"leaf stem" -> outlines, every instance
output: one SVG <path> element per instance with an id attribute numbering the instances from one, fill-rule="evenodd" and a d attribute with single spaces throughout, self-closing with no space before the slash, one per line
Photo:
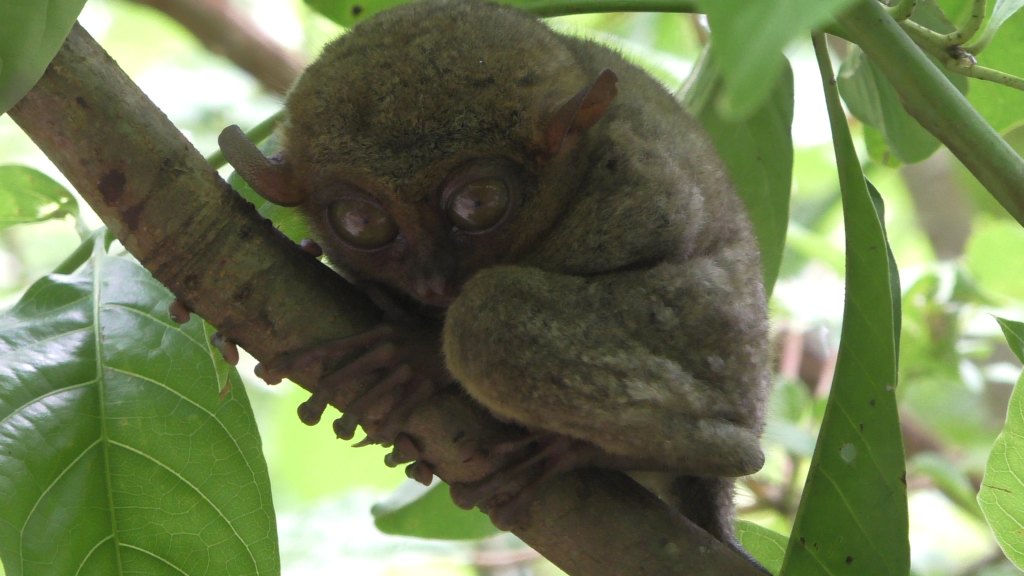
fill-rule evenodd
<path id="1" fill-rule="evenodd" d="M 909 19 L 912 15 L 918 3 L 918 0 L 901 0 L 897 5 L 886 8 L 887 12 L 892 16 L 894 20 L 901 21 Z"/>
<path id="2" fill-rule="evenodd" d="M 919 123 L 943 142 L 978 179 L 1016 221 L 1024 225 L 1024 161 L 981 116 L 921 51 L 893 18 L 875 0 L 856 3 L 852 9 L 836 18 L 847 38 L 857 43 L 880 69 L 900 95 L 907 110 Z"/>

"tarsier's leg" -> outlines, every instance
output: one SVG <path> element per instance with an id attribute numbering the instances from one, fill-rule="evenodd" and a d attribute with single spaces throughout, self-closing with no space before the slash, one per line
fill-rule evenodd
<path id="1" fill-rule="evenodd" d="M 445 353 L 451 371 L 473 397 L 499 416 L 526 426 L 581 440 L 596 446 L 589 464 L 626 470 L 654 470 L 694 476 L 738 476 L 758 470 L 763 460 L 758 441 L 768 376 L 763 294 L 756 279 L 740 279 L 718 264 L 724 256 L 665 264 L 648 269 L 581 278 L 522 267 L 498 267 L 482 271 L 471 280 L 448 313 L 444 334 Z"/>

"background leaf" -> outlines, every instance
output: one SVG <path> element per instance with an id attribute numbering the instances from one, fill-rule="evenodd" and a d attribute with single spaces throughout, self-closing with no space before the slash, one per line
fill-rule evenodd
<path id="1" fill-rule="evenodd" d="M 236 371 L 230 370 L 230 387 L 222 400 L 218 386 L 224 366 L 212 358 L 205 323 L 194 321 L 182 328 L 170 321 L 166 309 L 172 296 L 132 259 L 107 256 L 97 249 L 93 259 L 75 275 L 51 275 L 36 282 L 10 312 L 0 317 L 0 552 L 9 576 L 64 574 L 278 574 L 276 526 L 258 432 Z"/>
<path id="2" fill-rule="evenodd" d="M 905 163 L 912 163 L 925 159 L 939 148 L 940 142 L 916 122 L 904 109 L 895 90 L 884 76 L 867 58 L 859 48 L 853 47 L 840 69 L 837 80 L 839 89 L 844 101 L 857 118 L 880 131 L 889 147 L 899 160 Z"/>
<path id="3" fill-rule="evenodd" d="M 993 38 L 1006 21 L 1017 12 L 1024 8 L 1024 0 L 995 0 L 991 13 L 983 31 L 976 41 L 972 41 L 969 50 L 978 51 L 985 48 Z"/>
<path id="4" fill-rule="evenodd" d="M 994 128 L 1004 134 L 1011 129 L 1024 124 L 1024 91 L 1017 90 L 995 83 L 971 79 L 968 99 Z M 977 55 L 978 64 L 1020 77 L 1024 77 L 1024 12 L 1016 12 L 1002 27 L 999 34 L 994 37 L 985 51 Z"/>
<path id="5" fill-rule="evenodd" d="M 430 488 L 409 480 L 391 494 L 387 500 L 374 506 L 372 511 L 377 528 L 383 533 L 445 540 L 463 540 L 483 538 L 499 533 L 488 517 L 477 509 L 467 511 L 459 508 L 453 503 L 448 485 L 435 479 Z"/>
<path id="6" fill-rule="evenodd" d="M 5 112 L 19 100 L 36 83 L 70 31 L 86 0 L 55 0 L 27 2 L 23 0 L 0 0 L 0 113 Z"/>
<path id="7" fill-rule="evenodd" d="M 909 570 L 908 519 L 904 457 L 895 395 L 899 292 L 880 214 L 860 168 L 836 90 L 830 82 L 832 73 L 823 39 L 819 36 L 814 43 L 822 71 L 842 191 L 847 254 L 846 295 L 838 359 L 824 418 L 781 574 L 839 573 L 852 570 L 860 574 L 904 576 Z"/>
<path id="8" fill-rule="evenodd" d="M 77 201 L 64 187 L 49 177 L 35 169 L 23 166 L 0 166 L 0 229 L 17 224 L 42 221 L 53 218 L 59 218 L 66 215 L 77 216 L 78 212 Z"/>
<path id="9" fill-rule="evenodd" d="M 1005 427 L 996 440 L 989 457 L 978 498 L 981 509 L 1004 553 L 1019 568 L 1024 570 L 1024 501 L 1024 374 L 1014 388 L 1008 407 Z M 1008 342 L 1020 360 L 1024 363 L 1024 323 L 998 319 L 1000 325 Z"/>

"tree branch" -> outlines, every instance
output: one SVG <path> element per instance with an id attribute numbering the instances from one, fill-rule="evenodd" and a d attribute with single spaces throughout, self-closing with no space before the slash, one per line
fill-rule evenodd
<path id="1" fill-rule="evenodd" d="M 920 124 L 944 143 L 987 189 L 1015 220 L 1024 225 L 1024 161 L 969 103 L 966 99 L 933 64 L 876 0 L 862 0 L 836 19 L 845 31 L 844 37 L 857 44 L 882 72 L 900 95 L 904 107 Z"/>
<path id="2" fill-rule="evenodd" d="M 364 297 L 277 232 L 223 182 L 199 154 L 78 25 L 37 85 L 9 114 L 62 171 L 133 255 L 190 307 L 260 359 L 360 332 L 374 323 L 378 315 Z M 570 574 L 594 576 L 627 574 L 636 575 L 761 574 L 749 562 L 665 506 L 622 474 L 606 471 L 579 471 L 545 483 L 528 509 L 528 523 L 514 533 Z M 450 483 L 477 480 L 484 471 L 472 461 L 464 462 L 463 453 L 507 436 L 508 430 L 458 391 L 439 395 L 412 416 L 405 432 L 416 440 L 439 476 Z M 335 406 L 342 408 L 361 390 L 347 390 L 348 397 L 336 399 Z M 314 380 L 299 378 L 306 388 Z"/>
<path id="3" fill-rule="evenodd" d="M 304 68 L 301 59 L 283 48 L 279 43 L 261 31 L 247 14 L 239 10 L 227 0 L 130 0 L 136 3 L 152 7 L 178 22 L 192 34 L 210 51 L 224 56 L 257 79 L 266 89 L 284 95 Z"/>

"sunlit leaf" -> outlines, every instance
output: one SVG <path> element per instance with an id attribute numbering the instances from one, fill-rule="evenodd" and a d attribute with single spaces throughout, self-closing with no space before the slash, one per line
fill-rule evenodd
<path id="1" fill-rule="evenodd" d="M 267 474 L 256 427 L 237 373 L 212 358 L 206 324 L 196 321 L 180 327 L 168 319 L 167 306 L 172 296 L 134 261 L 97 252 L 89 263 L 71 275 L 54 274 L 37 281 L 14 308 L 0 317 L 0 552 L 9 576 L 65 574 L 276 575 L 279 571 L 275 523 Z M 221 399 L 221 380 L 226 376 L 232 383 Z"/>
<path id="2" fill-rule="evenodd" d="M 847 253 L 845 306 L 839 354 L 827 407 L 781 574 L 847 573 L 904 576 L 909 572 L 908 520 L 903 449 L 895 396 L 898 341 L 899 292 L 879 208 L 881 199 L 873 197 L 862 172 L 831 75 L 823 40 L 815 44 L 822 70 L 842 192 Z"/>
<path id="3" fill-rule="evenodd" d="M 996 318 L 1006 338 L 1008 345 L 1020 361 L 1024 363 L 1024 323 L 1007 320 L 1008 319 Z"/>
<path id="4" fill-rule="evenodd" d="M 1024 375 L 1018 380 L 1008 405 L 1005 427 L 996 439 L 989 457 L 978 498 L 983 513 L 1004 553 L 1019 569 L 1024 569 L 1024 492 Z M 1024 323 L 998 319 L 1004 334 L 1018 358 L 1024 361 Z"/>
<path id="5" fill-rule="evenodd" d="M 44 1 L 0 0 L 0 113 L 5 112 L 19 100 L 36 83 L 70 31 L 86 0 L 54 0 Z"/>
<path id="6" fill-rule="evenodd" d="M 475 509 L 467 511 L 459 508 L 453 504 L 447 485 L 436 480 L 430 487 L 425 487 L 418 483 L 411 481 L 405 483 L 386 501 L 375 505 L 372 511 L 377 528 L 383 532 L 389 534 L 448 540 L 479 539 L 499 532 L 485 514 Z"/>
<path id="7" fill-rule="evenodd" d="M 806 37 L 811 30 L 829 21 L 833 16 L 852 4 L 856 0 L 782 0 L 774 2 L 751 2 L 747 0 L 709 0 L 700 3 L 712 28 L 713 48 L 719 59 L 725 78 L 725 90 L 717 103 L 721 111 L 727 118 L 742 118 L 758 109 L 775 87 L 778 76 L 783 73 L 784 59 L 782 50 L 796 39 Z"/>
<path id="8" fill-rule="evenodd" d="M 61 185 L 41 172 L 28 167 L 8 165 L 0 167 L 0 229 L 18 224 L 41 221 L 53 218 L 58 218 L 68 215 L 75 216 L 78 212 L 78 205 L 73 196 Z"/>

